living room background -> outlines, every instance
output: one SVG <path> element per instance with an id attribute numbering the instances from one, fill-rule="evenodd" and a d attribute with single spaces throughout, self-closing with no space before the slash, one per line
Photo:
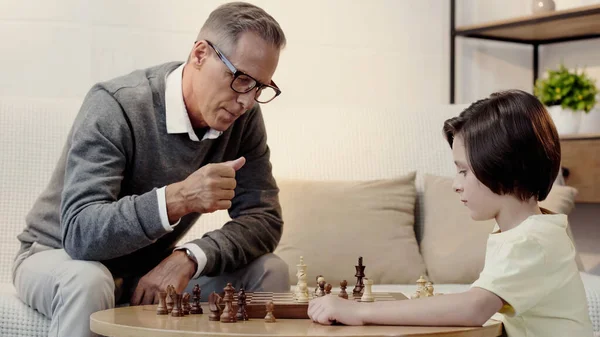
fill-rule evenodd
<path id="1" fill-rule="evenodd" d="M 249 0 L 269 11 L 279 22 L 287 35 L 288 45 L 281 55 L 280 64 L 274 78 L 283 91 L 282 96 L 264 108 L 265 114 L 284 114 L 287 109 L 298 111 L 300 106 L 307 122 L 318 122 L 324 117 L 311 113 L 310 106 L 315 104 L 336 106 L 353 105 L 379 109 L 404 105 L 447 104 L 449 100 L 449 73 L 450 3 L 446 0 L 309 0 L 303 1 Z M 82 98 L 93 83 L 161 62 L 186 59 L 199 27 L 209 12 L 224 1 L 97 0 L 39 0 L 21 1 L 1 0 L 0 5 L 0 37 L 4 46 L 0 55 L 0 96 L 64 98 Z M 531 47 L 514 44 L 458 38 L 457 43 L 457 103 L 467 103 L 506 88 L 518 88 L 531 92 L 532 64 Z M 600 39 L 547 45 L 540 49 L 540 74 L 562 62 L 568 67 L 585 67 L 589 75 L 600 80 Z M 499 1 L 457 0 L 457 25 L 473 24 L 531 14 L 530 0 L 505 0 Z M 571 218 L 584 263 L 600 275 L 600 252 L 594 247 L 600 238 L 600 205 L 578 205 Z M 557 10 L 599 3 L 593 0 L 555 0 Z M 345 117 L 339 108 L 340 114 L 326 117 L 328 121 L 343 121 Z"/>

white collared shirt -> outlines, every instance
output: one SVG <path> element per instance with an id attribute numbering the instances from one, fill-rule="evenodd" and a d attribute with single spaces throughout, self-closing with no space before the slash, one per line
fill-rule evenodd
<path id="1" fill-rule="evenodd" d="M 186 63 L 184 63 L 170 73 L 166 75 L 165 106 L 165 113 L 167 133 L 174 134 L 187 133 L 190 139 L 197 142 L 209 139 L 217 139 L 223 132 L 212 129 L 206 132 L 200 141 L 193 128 L 186 108 L 184 102 L 182 88 L 182 81 L 183 69 Z M 167 187 L 157 188 L 157 197 L 161 222 L 164 228 L 170 232 L 179 223 L 179 219 L 173 226 L 169 223 L 167 211 L 165 189 Z M 197 262 L 197 269 L 193 278 L 198 278 L 207 263 L 207 259 L 206 255 L 198 245 L 191 243 L 187 243 L 175 249 L 189 249 L 194 256 Z"/>

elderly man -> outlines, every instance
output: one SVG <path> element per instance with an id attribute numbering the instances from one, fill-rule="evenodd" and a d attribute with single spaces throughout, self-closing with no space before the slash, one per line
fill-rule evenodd
<path id="1" fill-rule="evenodd" d="M 15 260 L 13 278 L 19 297 L 28 305 L 51 319 L 50 336 L 89 336 L 89 314 L 112 307 L 117 303 L 148 304 L 157 302 L 156 292 L 172 284 L 177 292 L 189 291 L 197 282 L 203 289 L 203 297 L 213 290 L 221 290 L 227 282 L 250 291 L 284 291 L 289 289 L 287 264 L 271 253 L 281 238 L 282 224 L 277 185 L 272 175 L 264 123 L 258 103 L 268 103 L 281 93 L 272 79 L 286 38 L 278 23 L 259 7 L 243 3 L 229 3 L 212 12 L 200 31 L 186 63 L 174 62 L 138 71 L 94 86 L 86 96 L 50 182 L 26 218 L 26 228 L 18 237 L 22 244 Z M 176 245 L 201 214 L 227 209 L 232 219 L 221 228 L 180 246 Z"/>

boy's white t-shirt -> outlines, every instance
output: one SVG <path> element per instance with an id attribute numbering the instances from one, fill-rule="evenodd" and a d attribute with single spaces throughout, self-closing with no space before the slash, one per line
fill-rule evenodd
<path id="1" fill-rule="evenodd" d="M 575 248 L 566 231 L 568 222 L 565 214 L 542 214 L 531 216 L 519 225 L 505 232 L 500 232 L 497 225 L 488 238 L 484 268 L 479 278 L 472 286 L 486 289 L 503 299 L 506 303 L 496 316 L 502 320 L 509 337 L 525 336 L 530 337 L 562 336 L 575 337 L 593 336 L 593 330 L 589 314 L 585 290 L 575 260 Z"/>

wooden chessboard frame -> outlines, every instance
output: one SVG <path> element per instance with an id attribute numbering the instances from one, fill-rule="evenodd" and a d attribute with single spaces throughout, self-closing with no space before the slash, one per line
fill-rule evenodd
<path id="1" fill-rule="evenodd" d="M 250 319 L 261 319 L 265 317 L 266 313 L 266 305 L 269 301 L 273 301 L 274 305 L 274 316 L 278 319 L 308 319 L 308 303 L 303 303 L 295 302 L 293 292 L 278 293 L 266 292 L 246 292 L 246 311 Z M 381 301 L 404 300 L 408 298 L 401 293 L 373 292 L 374 301 Z M 350 292 L 348 295 L 348 300 L 360 301 L 360 295 L 355 296 Z M 237 300 L 237 292 L 234 296 L 233 308 L 236 313 L 238 309 Z M 309 300 L 316 297 L 313 293 L 309 293 Z M 331 294 L 336 296 L 339 294 L 333 292 Z M 222 309 L 225 305 L 221 303 L 220 305 Z"/>

